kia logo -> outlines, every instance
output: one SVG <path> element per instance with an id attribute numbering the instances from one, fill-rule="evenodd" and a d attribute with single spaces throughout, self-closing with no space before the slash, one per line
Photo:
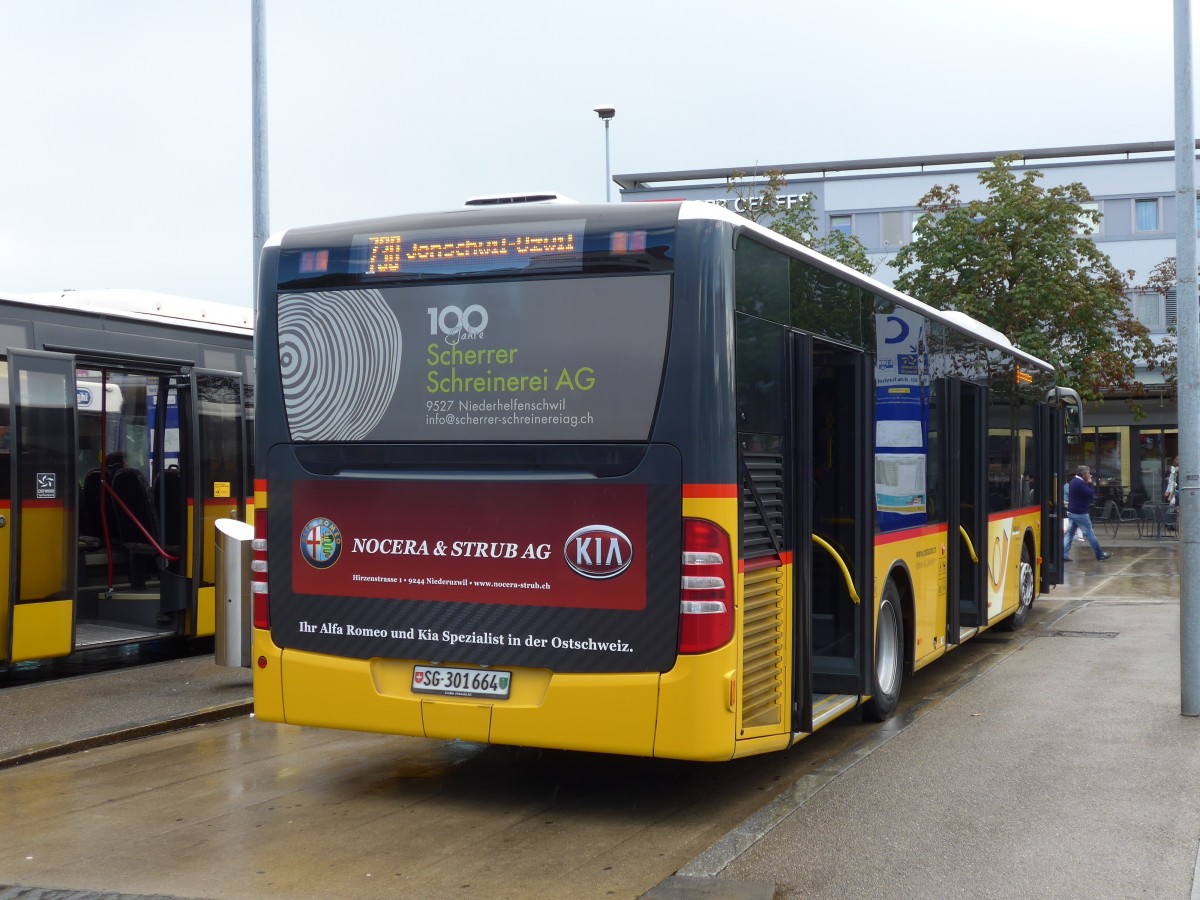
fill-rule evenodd
<path id="1" fill-rule="evenodd" d="M 564 545 L 564 556 L 571 569 L 582 576 L 592 579 L 606 579 L 615 577 L 627 569 L 632 559 L 633 551 L 632 543 L 626 535 L 617 529 L 603 525 L 588 525 L 572 533 Z"/>

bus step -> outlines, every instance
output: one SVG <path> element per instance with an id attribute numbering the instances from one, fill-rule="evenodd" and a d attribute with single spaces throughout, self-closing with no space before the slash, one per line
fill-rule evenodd
<path id="1" fill-rule="evenodd" d="M 970 627 L 959 627 L 959 643 L 963 643 L 977 635 L 979 632 L 979 626 L 972 626 Z"/>
<path id="2" fill-rule="evenodd" d="M 813 730 L 815 731 L 840 715 L 858 704 L 859 699 L 858 695 L 832 694 L 813 694 Z"/>
<path id="3" fill-rule="evenodd" d="M 101 596 L 98 600 L 97 607 L 98 618 L 112 622 L 123 623 L 129 627 L 156 630 L 160 630 L 159 617 L 162 612 L 160 597 L 158 591 L 128 591 L 114 591 L 110 597 Z"/>
<path id="4" fill-rule="evenodd" d="M 157 601 L 159 594 L 157 591 L 114 591 L 108 599 L 126 601 Z"/>
<path id="5" fill-rule="evenodd" d="M 163 632 L 159 630 L 149 630 L 115 622 L 81 622 L 76 625 L 75 649 L 84 649 L 108 645 L 124 644 L 139 640 L 146 640 L 174 635 L 174 632 Z"/>

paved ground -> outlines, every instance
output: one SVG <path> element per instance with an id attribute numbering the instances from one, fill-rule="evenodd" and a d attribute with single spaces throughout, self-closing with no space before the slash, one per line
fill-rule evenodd
<path id="1" fill-rule="evenodd" d="M 950 696 L 918 709 L 868 738 L 827 770 L 805 778 L 646 897 L 812 898 L 1037 897 L 1200 899 L 1200 718 L 1180 716 L 1178 543 L 1137 539 L 1135 530 L 1124 540 L 1101 536 L 1114 558 L 1100 563 L 1088 553 L 1074 553 L 1066 584 L 1038 601 L 1041 613 L 1027 639 L 988 671 Z"/>
<path id="2" fill-rule="evenodd" d="M 1142 897 L 1199 900 L 1200 790 L 1200 719 L 1180 716 L 1178 544 L 1140 539 L 1134 533 L 1114 539 L 1101 535 L 1115 556 L 1104 563 L 1078 552 L 1068 569 L 1068 583 L 1038 601 L 1030 631 L 988 671 L 953 692 L 915 706 L 884 728 L 864 729 L 863 740 L 824 767 L 807 775 L 645 896 L 655 898 L 927 897 Z M 197 722 L 249 713 L 249 671 L 216 667 L 209 656 L 0 692 L 0 767 Z M 105 895 L 0 886 L 0 898 L 99 898 Z"/>

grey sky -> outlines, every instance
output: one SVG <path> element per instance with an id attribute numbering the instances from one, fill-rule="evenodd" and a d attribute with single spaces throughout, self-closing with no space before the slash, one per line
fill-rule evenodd
<path id="1" fill-rule="evenodd" d="M 611 0 L 601 3 L 414 3 L 407 0 L 266 0 L 271 229 L 456 206 L 469 195 L 533 189 L 555 190 L 582 201 L 604 200 L 604 132 L 592 107 L 609 102 L 618 110 L 610 131 L 613 173 L 1173 139 L 1172 2 L 1100 0 L 860 0 L 840 3 Z M 137 288 L 251 305 L 250 0 L 0 0 L 0 291 Z"/>

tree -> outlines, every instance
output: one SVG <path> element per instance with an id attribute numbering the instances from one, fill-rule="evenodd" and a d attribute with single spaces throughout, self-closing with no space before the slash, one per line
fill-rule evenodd
<path id="1" fill-rule="evenodd" d="M 1141 394 L 1134 361 L 1140 359 L 1151 369 L 1161 364 L 1164 348 L 1150 340 L 1149 331 L 1133 317 L 1125 298 L 1131 273 L 1121 273 L 1090 237 L 1099 223 L 1099 211 L 1083 206 L 1093 198 L 1081 183 L 1045 188 L 1038 183 L 1043 174 L 1032 169 L 1019 175 L 1011 168 L 1018 156 L 1001 157 L 978 175 L 988 198 L 963 202 L 957 185 L 935 186 L 918 203 L 924 212 L 912 242 L 902 249 L 891 264 L 899 271 L 896 287 L 937 308 L 961 310 L 1004 334 L 1014 345 L 1057 366 L 1062 384 L 1076 388 L 1085 399 L 1095 400 L 1112 391 Z"/>
<path id="2" fill-rule="evenodd" d="M 728 180 L 726 190 L 737 198 L 734 210 L 752 221 L 761 222 L 778 233 L 798 243 L 867 275 L 872 275 L 876 267 L 871 261 L 864 246 L 856 236 L 835 232 L 820 236 L 814 206 L 814 194 L 806 192 L 794 201 L 785 192 L 787 185 L 783 173 L 778 170 L 768 170 L 765 184 L 737 169 Z"/>

